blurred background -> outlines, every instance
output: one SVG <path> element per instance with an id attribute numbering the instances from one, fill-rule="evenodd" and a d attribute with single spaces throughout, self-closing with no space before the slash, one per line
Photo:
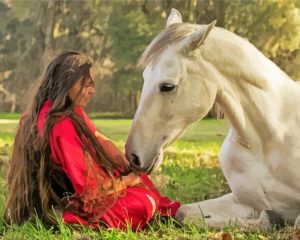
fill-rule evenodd
<path id="1" fill-rule="evenodd" d="M 56 53 L 64 49 L 75 49 L 92 56 L 97 74 L 96 85 L 96 95 L 86 111 L 106 113 L 111 116 L 130 117 L 134 114 L 138 103 L 143 82 L 141 71 L 136 69 L 137 60 L 145 48 L 156 34 L 164 28 L 169 13 L 172 7 L 178 9 L 181 13 L 185 22 L 205 24 L 217 19 L 217 26 L 225 28 L 238 34 L 247 39 L 291 76 L 295 80 L 300 79 L 300 0 L 130 0 L 84 0 L 42 0 L 38 1 L 18 0 L 0 0 L 0 112 L 20 112 L 24 110 L 28 102 L 33 95 L 33 90 L 43 72 L 45 66 Z"/>

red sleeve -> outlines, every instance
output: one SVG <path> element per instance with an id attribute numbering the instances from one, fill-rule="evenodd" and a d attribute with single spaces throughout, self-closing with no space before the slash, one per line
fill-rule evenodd
<path id="1" fill-rule="evenodd" d="M 121 173 L 125 173 L 129 172 L 129 167 L 130 163 L 128 161 L 125 156 L 113 142 L 105 136 L 97 131 L 96 127 L 81 107 L 77 107 L 76 110 L 77 114 L 79 114 L 84 120 L 90 130 L 97 138 L 99 142 L 102 146 L 106 154 L 112 161 L 116 163 L 118 167 L 116 168 L 114 173 L 118 176 L 120 171 Z"/>
<path id="2" fill-rule="evenodd" d="M 102 145 L 105 152 L 110 159 L 116 163 L 118 167 L 117 170 L 123 173 L 129 172 L 130 163 L 129 162 L 126 158 L 124 153 L 122 153 L 119 149 L 112 141 L 102 134 L 98 132 L 96 132 L 96 136 L 100 144 Z M 118 172 L 115 171 L 115 175 L 119 175 Z"/>

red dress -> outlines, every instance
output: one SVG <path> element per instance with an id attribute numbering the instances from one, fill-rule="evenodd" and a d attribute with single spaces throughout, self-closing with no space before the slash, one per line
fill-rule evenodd
<path id="1" fill-rule="evenodd" d="M 71 182 L 74 192 L 83 202 L 82 210 L 84 214 L 79 214 L 69 210 L 64 210 L 63 214 L 63 218 L 66 223 L 73 224 L 79 224 L 96 227 L 104 223 L 107 227 L 125 229 L 129 223 L 132 229 L 142 229 L 151 218 L 155 212 L 159 212 L 163 216 L 174 216 L 180 206 L 180 202 L 175 202 L 164 196 L 161 196 L 147 175 L 141 175 L 143 184 L 132 187 L 127 187 L 117 198 L 112 204 L 104 209 L 98 211 L 97 208 L 90 208 L 90 205 L 99 205 L 99 210 L 101 207 L 100 194 L 96 187 L 97 182 L 94 175 L 88 174 L 87 157 L 83 149 L 82 142 L 76 131 L 72 120 L 67 116 L 55 122 L 50 135 L 51 158 L 61 169 Z M 124 154 L 109 140 L 104 137 L 97 138 L 112 159 L 125 158 Z M 43 134 L 43 129 L 48 111 L 51 109 L 52 103 L 48 100 L 41 109 L 38 120 L 38 129 L 41 137 Z M 75 111 L 85 122 L 92 133 L 95 134 L 96 128 L 85 113 L 82 108 L 77 107 Z M 97 165 L 93 165 L 93 170 L 103 175 L 103 170 Z M 153 199 L 155 203 L 155 209 L 153 209 Z"/>

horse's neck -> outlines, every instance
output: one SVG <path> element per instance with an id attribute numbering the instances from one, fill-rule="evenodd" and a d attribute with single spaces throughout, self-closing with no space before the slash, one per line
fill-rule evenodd
<path id="1" fill-rule="evenodd" d="M 273 106 L 270 101 L 272 97 L 268 98 L 260 89 L 255 89 L 256 87 L 249 85 L 244 85 L 243 83 L 237 84 L 237 79 L 231 79 L 232 82 L 225 82 L 220 89 L 223 89 L 217 93 L 216 101 L 222 108 L 226 117 L 229 121 L 232 128 L 234 129 L 238 139 L 242 139 L 246 146 L 250 145 L 249 139 L 253 139 L 253 136 L 257 136 L 262 139 L 266 139 L 271 136 L 276 128 L 276 122 L 272 113 L 274 113 L 274 108 L 277 104 L 275 103 L 278 98 L 272 99 L 274 104 Z"/>
<path id="2" fill-rule="evenodd" d="M 280 136 L 280 110 L 285 101 L 291 94 L 297 96 L 299 93 L 299 87 L 293 85 L 294 83 L 288 79 L 289 77 L 279 69 L 276 65 L 266 58 L 253 46 L 243 40 L 241 42 L 241 48 L 249 48 L 247 49 L 231 49 L 235 45 L 223 47 L 219 49 L 218 56 L 214 58 L 210 55 L 207 59 L 209 63 L 215 67 L 215 71 L 218 76 L 219 90 L 217 94 L 216 101 L 223 109 L 227 118 L 237 134 L 248 147 L 250 139 L 257 138 L 253 141 L 264 141 L 276 135 Z"/>

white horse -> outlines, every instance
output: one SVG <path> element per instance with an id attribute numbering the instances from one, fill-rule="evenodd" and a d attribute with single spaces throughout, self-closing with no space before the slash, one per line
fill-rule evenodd
<path id="1" fill-rule="evenodd" d="M 286 223 L 293 223 L 300 212 L 300 87 L 249 42 L 233 33 L 221 28 L 214 27 L 215 22 L 208 25 L 201 25 L 182 23 L 181 16 L 177 10 L 173 9 L 168 19 L 166 28 L 149 45 L 140 59 L 140 65 L 146 67 L 143 73 L 144 83 L 141 98 L 126 144 L 126 153 L 130 158 L 131 162 L 138 170 L 150 172 L 161 164 L 163 148 L 179 136 L 188 125 L 205 116 L 216 102 L 221 106 L 230 124 L 230 129 L 222 146 L 220 160 L 222 169 L 232 192 L 221 197 L 196 203 L 183 205 L 175 217 L 181 222 L 202 220 L 210 227 L 223 227 L 231 223 L 244 227 L 269 227 L 270 222 L 264 223 L 271 215 L 280 216 Z"/>

